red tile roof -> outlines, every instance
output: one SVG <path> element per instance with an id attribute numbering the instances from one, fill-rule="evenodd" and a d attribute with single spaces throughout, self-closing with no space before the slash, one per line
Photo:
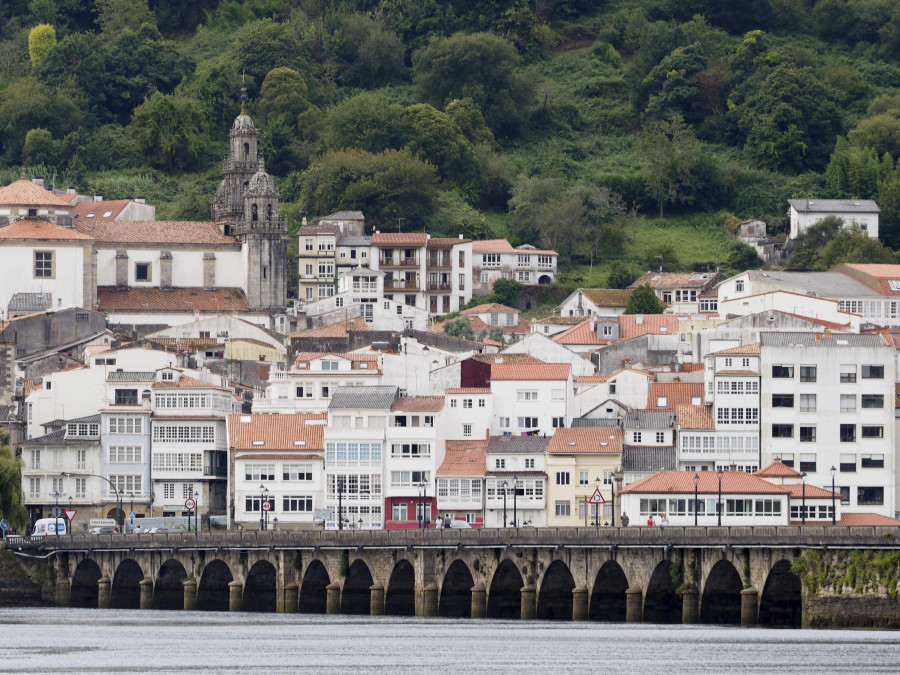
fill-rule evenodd
<path id="1" fill-rule="evenodd" d="M 697 487 L 700 494 L 717 494 L 719 487 L 719 473 L 712 471 L 661 471 L 637 481 L 623 488 L 622 493 L 626 492 L 642 494 L 655 493 L 693 494 L 695 489 L 694 476 L 696 472 L 700 477 Z M 721 473 L 721 489 L 723 494 L 786 494 L 785 486 L 775 485 L 759 477 L 739 471 L 726 471 Z"/>
<path id="2" fill-rule="evenodd" d="M 152 386 L 154 389 L 165 388 L 211 388 L 228 391 L 228 388 L 211 383 L 202 381 L 191 377 L 182 375 L 178 380 L 166 381 L 155 381 Z"/>
<path id="3" fill-rule="evenodd" d="M 237 246 L 239 242 L 233 237 L 222 234 L 217 223 L 202 221 L 123 221 L 83 219 L 79 217 L 74 226 L 80 231 L 89 235 L 99 242 L 114 243 L 149 243 L 164 246 L 168 244 L 188 244 Z"/>
<path id="4" fill-rule="evenodd" d="M 322 455 L 308 454 L 289 454 L 276 452 L 268 453 L 248 453 L 241 452 L 239 456 L 242 460 L 255 459 L 282 460 L 304 461 L 317 460 L 324 462 Z"/>
<path id="5" fill-rule="evenodd" d="M 648 334 L 678 334 L 679 320 L 677 316 L 669 314 L 644 314 L 642 315 L 622 315 L 618 316 L 620 328 L 620 339 L 624 340 Z"/>
<path id="6" fill-rule="evenodd" d="M 483 313 L 499 312 L 508 313 L 519 313 L 521 310 L 497 303 L 489 303 L 487 304 L 483 304 L 463 310 L 461 313 L 467 315 Z"/>
<path id="7" fill-rule="evenodd" d="M 354 317 L 349 319 L 335 323 L 304 330 L 300 330 L 290 333 L 288 337 L 295 338 L 305 338 L 309 337 L 322 338 L 330 338 L 347 337 L 350 331 L 367 331 L 371 329 L 363 318 L 359 317 Z"/>
<path id="8" fill-rule="evenodd" d="M 5 226 L 0 226 L 0 239 L 47 240 L 53 240 L 57 241 L 72 240 L 91 241 L 91 237 L 72 228 L 62 227 L 44 220 L 36 219 L 22 219 Z"/>
<path id="9" fill-rule="evenodd" d="M 306 452 L 323 449 L 324 430 L 327 420 L 327 414 L 253 414 L 249 415 L 233 414 L 228 416 L 229 445 L 232 450 L 248 450 L 260 452 L 275 450 L 294 450 L 298 452 Z M 303 441 L 302 445 L 294 442 Z"/>
<path id="10" fill-rule="evenodd" d="M 71 208 L 71 204 L 67 201 L 27 179 L 19 179 L 10 184 L 0 188 L 0 204 L 5 205 L 64 207 L 67 213 Z"/>
<path id="11" fill-rule="evenodd" d="M 306 370 L 306 368 L 301 368 L 299 364 L 303 363 L 307 363 L 326 356 L 332 356 L 351 361 L 353 370 L 359 370 L 359 364 L 364 362 L 368 364 L 373 364 L 376 366 L 371 370 L 377 370 L 378 355 L 371 353 L 350 353 L 328 352 L 298 352 L 294 361 L 293 368 L 299 370 Z"/>
<path id="12" fill-rule="evenodd" d="M 742 376 L 759 376 L 760 372 L 749 370 L 721 370 L 714 373 L 717 375 Z"/>
<path id="13" fill-rule="evenodd" d="M 690 273 L 669 273 L 648 271 L 631 284 L 630 289 L 649 284 L 652 288 L 697 287 L 701 287 L 714 282 L 717 276 L 716 274 Z"/>
<path id="14" fill-rule="evenodd" d="M 623 429 L 616 427 L 584 428 L 567 428 L 557 428 L 547 447 L 547 452 L 553 454 L 584 454 L 588 453 L 601 454 L 610 454 L 621 453 L 624 437 Z"/>
<path id="15" fill-rule="evenodd" d="M 669 410 L 674 412 L 679 405 L 693 406 L 692 400 L 698 398 L 702 404 L 704 397 L 704 383 L 688 382 L 652 382 L 650 386 L 646 409 L 651 410 Z M 666 397 L 666 404 L 662 406 L 657 405 L 659 397 Z"/>
<path id="16" fill-rule="evenodd" d="M 490 338 L 484 338 L 481 342 L 485 345 L 491 346 L 502 347 L 504 346 L 504 343 L 489 339 Z"/>
<path id="17" fill-rule="evenodd" d="M 843 273 L 854 278 L 885 296 L 895 296 L 900 295 L 900 290 L 891 289 L 889 282 L 900 280 L 900 265 L 894 264 L 869 264 L 845 263 L 831 270 Z"/>
<path id="18" fill-rule="evenodd" d="M 211 290 L 200 288 L 176 288 L 169 290 L 157 288 L 132 288 L 121 290 L 111 287 L 98 287 L 97 292 L 99 308 L 103 311 L 175 311 L 179 312 L 190 311 L 218 312 L 249 311 L 242 288 L 222 288 Z"/>
<path id="19" fill-rule="evenodd" d="M 486 353 L 472 355 L 471 359 L 487 363 L 542 363 L 541 360 L 529 354 L 510 352 L 502 352 L 504 353 L 484 354 Z"/>
<path id="20" fill-rule="evenodd" d="M 567 380 L 571 370 L 571 365 L 567 363 L 563 364 L 559 363 L 494 363 L 491 367 L 491 381 L 516 380 Z"/>
<path id="21" fill-rule="evenodd" d="M 773 463 L 754 473 L 754 475 L 764 478 L 801 478 L 802 474 L 791 467 L 788 466 L 779 461 L 772 462 Z"/>
<path id="22" fill-rule="evenodd" d="M 488 388 L 466 387 L 462 388 L 456 387 L 458 388 L 446 388 L 445 393 L 449 395 L 460 394 L 477 394 L 486 395 L 491 394 L 491 390 Z"/>
<path id="23" fill-rule="evenodd" d="M 80 202 L 74 205 L 72 212 L 73 216 L 80 218 L 88 218 L 91 213 L 95 214 L 89 218 L 96 220 L 100 220 L 115 219 L 132 201 L 124 198 L 119 200 L 109 200 L 98 202 Z"/>
<path id="24" fill-rule="evenodd" d="M 441 476 L 484 476 L 486 471 L 486 448 L 489 441 L 485 440 L 446 440 L 445 445 L 445 454 L 444 459 L 436 473 Z"/>
<path id="25" fill-rule="evenodd" d="M 590 318 L 577 325 L 551 336 L 552 340 L 563 345 L 595 345 L 600 346 L 609 344 L 612 341 L 608 339 L 600 339 L 597 337 L 593 319 Z"/>
<path id="26" fill-rule="evenodd" d="M 750 344 L 746 344 L 711 353 L 717 355 L 740 354 L 753 354 L 760 355 L 760 347 L 759 343 L 752 343 Z"/>
<path id="27" fill-rule="evenodd" d="M 833 497 L 840 499 L 840 492 L 832 493 L 832 490 L 827 490 L 807 483 L 805 486 L 805 499 L 830 499 Z M 791 495 L 791 499 L 803 499 L 804 487 L 802 484 L 784 484 L 779 486 Z"/>
<path id="28" fill-rule="evenodd" d="M 490 253 L 512 253 L 516 251 L 506 239 L 491 239 L 489 240 L 474 241 L 472 245 L 472 250 L 473 254 Z"/>
<path id="29" fill-rule="evenodd" d="M 425 247 L 428 238 L 425 233 L 385 233 L 375 232 L 371 238 L 371 245 L 385 247 Z"/>
<path id="30" fill-rule="evenodd" d="M 891 526 L 900 525 L 900 520 L 879 514 L 871 513 L 842 513 L 837 525 L 852 526 Z"/>
<path id="31" fill-rule="evenodd" d="M 676 419 L 681 429 L 708 430 L 715 429 L 715 425 L 705 405 L 701 406 L 687 405 L 680 404 L 676 406 Z"/>
<path id="32" fill-rule="evenodd" d="M 428 239 L 427 246 L 429 248 L 448 248 L 460 244 L 470 243 L 473 240 L 469 239 L 455 238 L 452 237 L 438 238 L 433 237 Z"/>
<path id="33" fill-rule="evenodd" d="M 444 409 L 445 401 L 445 396 L 417 396 L 406 398 L 398 398 L 394 403 L 391 409 L 394 412 L 438 412 Z"/>

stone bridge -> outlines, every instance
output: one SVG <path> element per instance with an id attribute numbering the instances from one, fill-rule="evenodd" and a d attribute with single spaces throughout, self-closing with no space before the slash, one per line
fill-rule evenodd
<path id="1" fill-rule="evenodd" d="M 61 605 L 126 608 L 390 615 L 764 625 L 803 625 L 808 608 L 808 592 L 791 569 L 791 561 L 805 550 L 900 550 L 899 527 L 666 527 L 443 530 L 244 532 L 186 534 L 88 535 L 48 537 L 14 546 L 15 552 L 43 564 L 42 589 L 45 599 Z"/>

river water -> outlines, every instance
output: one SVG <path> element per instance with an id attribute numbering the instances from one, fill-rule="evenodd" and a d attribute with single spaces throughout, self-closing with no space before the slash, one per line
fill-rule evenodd
<path id="1" fill-rule="evenodd" d="M 147 673 L 207 674 L 212 673 L 250 673 L 261 675 L 302 672 L 319 673 L 575 673 L 586 675 L 677 673 L 897 673 L 900 669 L 900 636 L 899 632 L 753 629 L 700 626 L 530 622 L 491 620 L 197 612 L 75 609 L 71 608 L 0 608 L 0 673 L 54 674 Z"/>

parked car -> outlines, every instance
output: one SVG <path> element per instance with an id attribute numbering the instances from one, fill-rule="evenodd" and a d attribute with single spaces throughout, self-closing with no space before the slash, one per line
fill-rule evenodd
<path id="1" fill-rule="evenodd" d="M 170 531 L 164 527 L 153 527 L 147 529 L 143 531 L 143 533 L 154 534 L 164 533 L 168 533 Z"/>
<path id="2" fill-rule="evenodd" d="M 89 532 L 91 534 L 116 534 L 117 532 L 114 527 L 103 526 L 101 527 L 95 527 L 90 529 Z"/>
<path id="3" fill-rule="evenodd" d="M 450 528 L 461 529 L 472 529 L 470 524 L 464 520 L 450 520 Z"/>

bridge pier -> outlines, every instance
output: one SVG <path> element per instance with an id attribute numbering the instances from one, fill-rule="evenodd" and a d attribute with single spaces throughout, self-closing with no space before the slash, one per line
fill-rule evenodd
<path id="1" fill-rule="evenodd" d="M 752 587 L 741 590 L 741 626 L 755 626 L 758 621 L 758 593 L 755 588 Z"/>
<path id="2" fill-rule="evenodd" d="M 377 582 L 370 587 L 370 616 L 382 616 L 385 612 L 384 584 Z"/>
<path id="3" fill-rule="evenodd" d="M 532 585 L 527 585 L 521 589 L 521 605 L 520 616 L 522 620 L 533 620 L 536 615 L 536 596 L 535 587 Z"/>
<path id="4" fill-rule="evenodd" d="M 56 596 L 55 601 L 57 606 L 66 607 L 70 605 L 71 601 L 71 579 L 62 579 L 57 581 L 56 588 Z"/>
<path id="5" fill-rule="evenodd" d="M 588 618 L 588 598 L 587 587 L 580 586 L 573 589 L 573 604 L 572 621 L 586 621 Z"/>
<path id="6" fill-rule="evenodd" d="M 699 622 L 699 591 L 695 588 L 691 588 L 683 591 L 681 595 L 682 597 L 682 624 L 695 624 Z"/>
<path id="7" fill-rule="evenodd" d="M 140 609 L 144 610 L 153 608 L 153 603 L 154 585 L 152 580 L 148 579 L 144 579 L 139 582 L 140 594 Z"/>
<path id="8" fill-rule="evenodd" d="M 194 578 L 183 582 L 183 610 L 190 611 L 196 610 L 197 598 L 197 589 L 198 583 Z"/>
<path id="9" fill-rule="evenodd" d="M 486 606 L 487 596 L 485 587 L 483 583 L 480 582 L 471 589 L 471 618 L 484 618 L 486 614 Z"/>
<path id="10" fill-rule="evenodd" d="M 430 582 L 422 591 L 422 616 L 429 617 L 434 617 L 438 615 L 438 591 L 437 586 L 434 582 Z"/>
<path id="11" fill-rule="evenodd" d="M 107 609 L 111 608 L 111 580 L 107 577 L 103 577 L 98 580 L 98 608 L 103 609 Z"/>
<path id="12" fill-rule="evenodd" d="M 639 587 L 631 587 L 626 590 L 626 622 L 633 623 L 638 623 L 642 622 L 643 616 L 643 590 Z"/>
<path id="13" fill-rule="evenodd" d="M 299 608 L 299 586 L 296 582 L 291 582 L 284 587 L 280 596 L 280 601 L 276 601 L 277 607 L 277 611 L 282 611 L 286 613 L 297 613 Z"/>
<path id="14" fill-rule="evenodd" d="M 236 612 L 242 611 L 243 607 L 243 584 L 238 581 L 233 581 L 228 584 L 229 594 L 229 611 Z"/>
<path id="15" fill-rule="evenodd" d="M 336 615 L 340 614 L 341 602 L 341 585 L 336 581 L 329 584 L 326 588 L 326 614 L 332 615 Z"/>

